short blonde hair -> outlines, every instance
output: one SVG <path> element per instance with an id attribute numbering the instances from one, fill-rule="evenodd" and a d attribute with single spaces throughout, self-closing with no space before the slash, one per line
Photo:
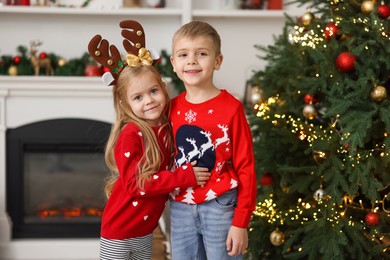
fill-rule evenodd
<path id="1" fill-rule="evenodd" d="M 194 38 L 203 37 L 207 37 L 211 40 L 214 45 L 215 50 L 217 56 L 221 54 L 221 41 L 220 36 L 213 26 L 205 22 L 199 21 L 193 21 L 184 25 L 176 31 L 172 39 L 172 47 L 173 49 L 177 41 L 183 38 L 196 39 Z"/>

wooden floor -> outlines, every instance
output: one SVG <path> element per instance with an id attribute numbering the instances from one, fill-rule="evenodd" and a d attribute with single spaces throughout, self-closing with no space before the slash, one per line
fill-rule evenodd
<path id="1" fill-rule="evenodd" d="M 166 241 L 165 237 L 161 231 L 160 227 L 157 227 L 153 234 L 153 243 L 152 260 L 166 260 L 170 259 L 167 254 L 166 251 L 165 241 Z"/>

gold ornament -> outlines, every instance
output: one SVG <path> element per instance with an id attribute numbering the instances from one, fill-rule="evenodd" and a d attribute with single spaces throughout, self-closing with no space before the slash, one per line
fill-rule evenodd
<path id="1" fill-rule="evenodd" d="M 303 109 L 303 114 L 305 118 L 310 120 L 314 119 L 317 115 L 317 112 L 315 106 L 311 104 L 307 104 Z"/>
<path id="2" fill-rule="evenodd" d="M 387 98 L 387 91 L 385 87 L 379 85 L 374 87 L 371 93 L 371 99 L 377 102 L 380 102 Z"/>
<path id="3" fill-rule="evenodd" d="M 67 62 L 66 59 L 62 58 L 61 57 L 58 61 L 58 66 L 60 67 L 64 66 Z"/>
<path id="4" fill-rule="evenodd" d="M 285 241 L 285 237 L 284 233 L 277 228 L 277 229 L 272 232 L 271 231 L 270 237 L 270 241 L 274 246 L 278 246 L 282 245 Z"/>
<path id="5" fill-rule="evenodd" d="M 11 65 L 8 70 L 8 75 L 13 76 L 17 76 L 18 74 L 18 67 L 15 65 Z"/>
<path id="6" fill-rule="evenodd" d="M 264 93 L 261 87 L 260 87 L 256 85 L 252 86 L 248 86 L 247 89 L 246 98 L 246 102 L 252 106 L 262 103 L 264 100 Z"/>
<path id="7" fill-rule="evenodd" d="M 308 26 L 312 21 L 315 17 L 313 13 L 309 12 L 307 12 L 301 17 L 301 21 L 303 25 Z"/>
<path id="8" fill-rule="evenodd" d="M 364 14 L 368 14 L 372 12 L 374 10 L 374 6 L 375 6 L 374 2 L 370 0 L 366 0 L 362 2 L 361 6 L 361 10 Z"/>

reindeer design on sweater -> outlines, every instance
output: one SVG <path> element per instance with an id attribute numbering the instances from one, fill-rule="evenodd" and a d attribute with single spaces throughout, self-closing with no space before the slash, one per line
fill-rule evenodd
<path id="1" fill-rule="evenodd" d="M 227 125 L 218 124 L 217 127 L 222 131 L 222 136 L 214 140 L 211 137 L 211 132 L 203 130 L 198 128 L 198 129 L 192 132 L 185 132 L 184 136 L 182 136 L 180 140 L 182 140 L 180 144 L 177 145 L 178 153 L 175 160 L 175 165 L 180 166 L 186 163 L 196 160 L 200 159 L 204 156 L 207 151 L 214 151 L 220 145 L 224 143 L 228 144 L 230 143 L 230 139 L 228 135 L 228 131 L 229 129 Z"/>
<path id="2" fill-rule="evenodd" d="M 200 131 L 200 133 L 204 135 L 207 139 L 208 141 L 205 143 L 201 145 L 200 152 L 200 156 L 203 156 L 204 152 L 209 149 L 212 148 L 214 151 L 214 146 L 211 139 L 211 133 L 209 131 L 205 132 L 206 131 Z"/>
<path id="3" fill-rule="evenodd" d="M 219 138 L 216 139 L 215 144 L 215 148 L 217 148 L 220 144 L 224 143 L 229 144 L 230 142 L 230 138 L 228 136 L 227 132 L 229 128 L 225 125 L 221 125 L 219 124 L 216 126 L 221 129 L 224 134 L 223 137 Z"/>

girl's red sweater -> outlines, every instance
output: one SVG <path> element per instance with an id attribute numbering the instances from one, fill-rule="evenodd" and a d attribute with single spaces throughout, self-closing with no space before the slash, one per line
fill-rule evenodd
<path id="1" fill-rule="evenodd" d="M 164 148 L 162 141 L 162 133 L 158 138 L 160 147 L 163 153 L 164 157 L 160 167 L 160 171 L 154 174 L 151 180 L 145 184 L 144 190 L 139 189 L 136 178 L 137 170 L 137 165 L 144 152 L 144 141 L 140 130 L 134 123 L 128 123 L 121 132 L 116 144 L 114 153 L 116 162 L 120 175 L 114 187 L 105 207 L 102 218 L 101 231 L 101 236 L 108 239 L 124 239 L 144 236 L 153 232 L 157 225 L 168 198 L 168 193 L 176 189 L 183 188 L 197 185 L 193 170 L 190 164 L 186 164 L 172 172 L 168 170 L 170 151 Z M 158 127 L 153 128 L 156 135 L 158 135 Z"/>

